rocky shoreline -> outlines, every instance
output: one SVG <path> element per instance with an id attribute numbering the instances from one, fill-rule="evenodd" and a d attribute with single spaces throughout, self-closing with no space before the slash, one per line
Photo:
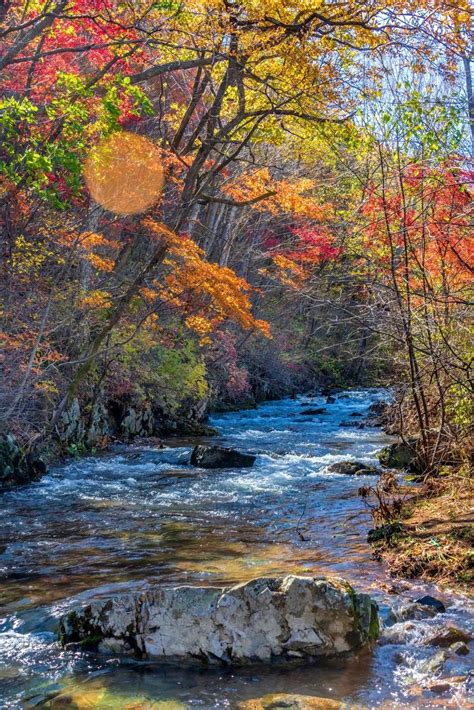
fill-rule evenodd
<path id="1" fill-rule="evenodd" d="M 29 442 L 9 431 L 0 433 L 0 490 L 38 480 L 47 472 L 49 465 L 63 460 L 69 456 L 79 456 L 105 449 L 112 443 L 129 443 L 133 441 L 152 441 L 159 446 L 162 437 L 179 436 L 212 436 L 216 434 L 215 430 L 206 425 L 207 415 L 207 400 L 199 403 L 195 403 L 186 410 L 171 414 L 145 406 L 141 408 L 112 402 L 105 403 L 99 400 L 93 405 L 82 406 L 76 397 L 61 415 L 53 433 L 38 435 Z"/>

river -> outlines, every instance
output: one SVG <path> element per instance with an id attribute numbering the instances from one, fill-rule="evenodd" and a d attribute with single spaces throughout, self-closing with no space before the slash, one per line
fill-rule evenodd
<path id="1" fill-rule="evenodd" d="M 371 592 L 380 605 L 382 618 L 386 618 L 390 607 L 433 590 L 422 584 L 394 584 L 365 541 L 371 520 L 357 490 L 374 479 L 327 473 L 328 464 L 349 459 L 375 464 L 375 453 L 390 439 L 378 429 L 356 427 L 370 404 L 386 396 L 379 390 L 350 390 L 329 404 L 321 397 L 302 397 L 265 403 L 255 409 L 213 416 L 210 422 L 221 434 L 212 441 L 259 454 L 254 468 L 238 470 L 202 470 L 189 467 L 190 452 L 197 439 L 173 439 L 163 449 L 120 445 L 101 455 L 75 460 L 54 469 L 40 481 L 0 495 L 0 568 L 1 578 L 0 690 L 1 708 L 50 707 L 170 710 L 232 708 L 240 701 L 278 691 L 342 699 L 361 707 L 414 708 L 466 707 L 465 696 L 454 690 L 438 696 L 421 688 L 430 675 L 423 664 L 438 650 L 424 645 L 424 638 L 442 623 L 467 627 L 472 609 L 462 594 L 442 593 L 448 612 L 431 620 L 400 624 L 399 639 L 383 638 L 375 649 L 336 663 L 295 667 L 214 668 L 174 667 L 62 650 L 56 642 L 57 617 L 78 603 L 119 592 L 146 588 L 149 584 L 229 584 L 268 574 L 333 574 L 347 578 L 357 589 Z M 466 674 L 471 656 L 448 659 L 444 672 L 448 675 Z M 318 416 L 303 415 L 305 408 L 324 406 L 327 412 Z"/>

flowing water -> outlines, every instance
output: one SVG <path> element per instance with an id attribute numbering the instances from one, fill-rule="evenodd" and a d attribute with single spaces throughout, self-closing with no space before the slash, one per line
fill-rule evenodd
<path id="1" fill-rule="evenodd" d="M 167 666 L 62 650 L 56 642 L 57 617 L 73 606 L 90 599 L 145 588 L 151 584 L 230 584 L 266 574 L 334 574 L 345 577 L 360 590 L 370 591 L 380 604 L 382 617 L 387 616 L 389 606 L 419 597 L 428 588 L 412 584 L 395 595 L 383 567 L 373 559 L 365 536 L 371 520 L 356 491 L 374 479 L 327 473 L 329 463 L 351 459 L 376 464 L 375 453 L 390 439 L 376 428 L 357 428 L 358 417 L 386 393 L 374 390 L 345 392 L 329 405 L 319 396 L 265 403 L 256 409 L 214 416 L 210 423 L 221 432 L 214 442 L 259 454 L 254 468 L 238 470 L 203 470 L 189 467 L 190 452 L 197 440 L 173 440 L 164 448 L 124 446 L 97 457 L 88 457 L 57 468 L 39 482 L 7 492 L 0 497 L 0 571 L 1 577 L 0 708 L 49 707 L 155 709 L 168 710 L 232 708 L 240 701 L 278 691 L 343 699 L 358 707 L 468 707 L 464 689 L 436 695 L 422 689 L 432 672 L 425 663 L 438 650 L 425 645 L 423 639 L 442 623 L 468 627 L 469 603 L 462 595 L 443 593 L 448 613 L 426 621 L 400 623 L 388 629 L 375 649 L 336 663 L 290 667 L 212 668 Z M 470 656 L 447 659 L 445 675 L 467 674 Z M 302 415 L 306 407 L 326 406 L 326 413 L 316 416 Z"/>

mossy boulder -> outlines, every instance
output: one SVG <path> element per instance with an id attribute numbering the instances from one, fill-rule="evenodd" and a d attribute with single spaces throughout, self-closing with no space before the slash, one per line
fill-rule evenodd
<path id="1" fill-rule="evenodd" d="M 381 465 L 386 468 L 406 469 L 414 472 L 416 468 L 417 444 L 416 440 L 409 440 L 411 441 L 394 443 L 385 447 L 377 454 Z"/>
<path id="2" fill-rule="evenodd" d="M 470 634 L 463 630 L 456 627 L 451 626 L 442 629 L 426 640 L 426 644 L 429 645 L 447 648 L 453 644 L 459 642 L 468 643 L 471 639 Z"/>
<path id="3" fill-rule="evenodd" d="M 382 472 L 378 469 L 365 463 L 354 461 L 343 461 L 341 462 L 337 462 L 328 466 L 327 470 L 328 472 L 346 475 L 376 475 Z"/>
<path id="4" fill-rule="evenodd" d="M 37 480 L 47 472 L 47 467 L 44 461 L 39 455 L 34 452 L 27 452 L 20 444 L 14 435 L 10 433 L 4 433 L 0 435 L 0 487 L 7 488 L 16 485 L 28 483 Z"/>

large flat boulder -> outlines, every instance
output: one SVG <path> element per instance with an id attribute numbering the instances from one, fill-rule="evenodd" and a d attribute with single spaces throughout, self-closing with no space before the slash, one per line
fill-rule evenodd
<path id="1" fill-rule="evenodd" d="M 287 576 L 272 578 L 260 578 L 228 588 L 180 586 L 173 588 L 154 588 L 140 593 L 117 596 L 107 600 L 99 600 L 62 618 L 60 625 L 60 637 L 63 644 L 78 643 L 102 652 L 125 654 L 147 659 L 196 660 L 239 664 L 276 659 L 331 657 L 357 650 L 378 636 L 378 617 L 377 606 L 368 595 L 356 593 L 345 580 L 311 577 Z"/>
<path id="2" fill-rule="evenodd" d="M 251 467 L 256 460 L 256 456 L 251 454 L 244 454 L 233 449 L 226 448 L 215 445 L 198 445 L 193 449 L 190 461 L 191 465 L 203 468 L 234 468 Z"/>

